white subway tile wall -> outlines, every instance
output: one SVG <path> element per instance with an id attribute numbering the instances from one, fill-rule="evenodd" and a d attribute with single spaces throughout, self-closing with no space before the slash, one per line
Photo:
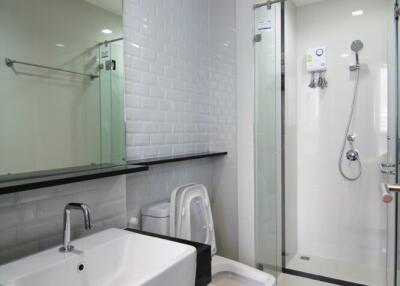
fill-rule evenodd
<path id="1" fill-rule="evenodd" d="M 156 156 L 206 151 L 210 150 L 210 128 L 213 119 L 209 85 L 209 49 L 208 2 L 195 0 L 157 0 L 145 1 L 127 0 L 125 4 L 124 24 L 125 28 L 126 96 L 127 154 L 129 159 L 135 159 Z"/>
<path id="2" fill-rule="evenodd" d="M 218 253 L 233 259 L 238 259 L 238 238 L 237 163 L 237 116 L 236 69 L 236 2 L 232 0 L 209 0 L 209 80 L 210 108 L 210 149 L 227 151 L 229 155 L 224 158 L 213 161 L 212 183 L 214 192 L 213 197 L 213 213 L 218 245 Z"/>
<path id="3" fill-rule="evenodd" d="M 149 172 L 129 176 L 127 180 L 127 204 L 128 216 L 140 217 L 141 206 L 169 198 L 172 189 L 181 184 L 193 182 L 205 184 L 210 193 L 220 254 L 233 258 L 237 258 L 237 209 L 236 126 L 236 13 L 234 0 L 203 1 L 195 0 L 126 0 L 124 16 L 126 65 L 126 106 L 127 154 L 129 159 L 207 151 L 228 151 L 229 155 L 223 158 L 198 160 L 152 167 Z"/>
<path id="4" fill-rule="evenodd" d="M 126 227 L 126 176 L 116 176 L 118 177 L 107 178 L 83 182 L 4 195 L 0 196 L 0 264 L 8 262 L 22 257 L 57 245 L 62 243 L 63 211 L 66 204 L 70 202 L 78 202 L 85 203 L 91 208 L 94 228 L 88 232 L 83 229 L 83 217 L 81 212 L 73 212 L 71 218 L 73 239 L 111 227 Z"/>

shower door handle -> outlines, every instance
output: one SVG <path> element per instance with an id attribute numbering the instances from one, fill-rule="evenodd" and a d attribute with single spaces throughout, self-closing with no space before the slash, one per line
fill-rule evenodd
<path id="1" fill-rule="evenodd" d="M 400 185 L 392 184 L 381 183 L 380 189 L 382 197 L 382 201 L 385 203 L 389 203 L 392 202 L 393 198 L 393 193 L 399 193 L 400 191 Z"/>
<path id="2" fill-rule="evenodd" d="M 385 189 L 388 193 L 394 192 L 399 193 L 400 191 L 400 185 L 394 184 L 387 184 L 383 183 L 383 185 Z"/>
<path id="3" fill-rule="evenodd" d="M 392 185 L 384 183 L 381 183 L 380 188 L 381 195 L 382 199 L 382 203 L 383 202 L 387 204 L 393 201 L 393 197 L 392 190 L 394 190 L 396 185 Z M 400 191 L 400 187 L 398 185 L 399 189 Z"/>

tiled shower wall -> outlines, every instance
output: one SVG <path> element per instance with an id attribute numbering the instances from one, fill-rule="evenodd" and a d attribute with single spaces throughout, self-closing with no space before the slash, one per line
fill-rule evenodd
<path id="1" fill-rule="evenodd" d="M 127 176 L 127 208 L 129 216 L 139 216 L 140 208 L 144 205 L 168 199 L 173 188 L 181 184 L 193 182 L 205 184 L 209 190 L 212 203 L 219 253 L 233 258 L 237 258 L 237 207 L 236 156 L 236 60 L 235 0 L 208 1 L 190 0 L 125 0 L 125 8 L 126 98 L 127 154 L 129 159 L 214 150 L 228 151 L 229 155 L 223 158 L 205 159 L 153 167 L 146 173 Z"/>
<path id="2" fill-rule="evenodd" d="M 124 175 L 115 177 L 34 190 L 0 196 L 0 264 L 61 244 L 63 231 L 63 209 L 68 202 L 80 202 L 88 204 L 91 208 L 94 227 L 91 231 L 84 231 L 83 226 L 83 217 L 81 211 L 71 212 L 72 228 L 72 239 L 110 227 L 124 227 L 126 223 L 126 195 L 125 188 L 126 180 Z"/>

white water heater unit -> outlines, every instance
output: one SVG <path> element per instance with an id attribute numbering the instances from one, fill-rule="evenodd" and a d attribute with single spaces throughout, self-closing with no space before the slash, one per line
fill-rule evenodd
<path id="1" fill-rule="evenodd" d="M 317 47 L 315 48 L 311 48 L 307 50 L 306 63 L 308 72 L 321 72 L 326 71 L 327 67 L 326 58 L 326 48 L 324 47 Z"/>

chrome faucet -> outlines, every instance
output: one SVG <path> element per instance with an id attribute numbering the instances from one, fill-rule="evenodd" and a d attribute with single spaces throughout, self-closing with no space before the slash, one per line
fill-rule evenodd
<path id="1" fill-rule="evenodd" d="M 61 253 L 62 252 L 69 252 L 73 250 L 75 248 L 70 244 L 71 228 L 70 230 L 71 226 L 70 216 L 71 210 L 81 210 L 83 211 L 84 219 L 84 225 L 86 230 L 90 229 L 92 228 L 91 219 L 91 212 L 89 208 L 86 204 L 80 203 L 71 203 L 67 204 L 64 210 L 64 221 L 63 226 L 64 230 L 63 241 L 63 246 L 59 249 Z"/>

